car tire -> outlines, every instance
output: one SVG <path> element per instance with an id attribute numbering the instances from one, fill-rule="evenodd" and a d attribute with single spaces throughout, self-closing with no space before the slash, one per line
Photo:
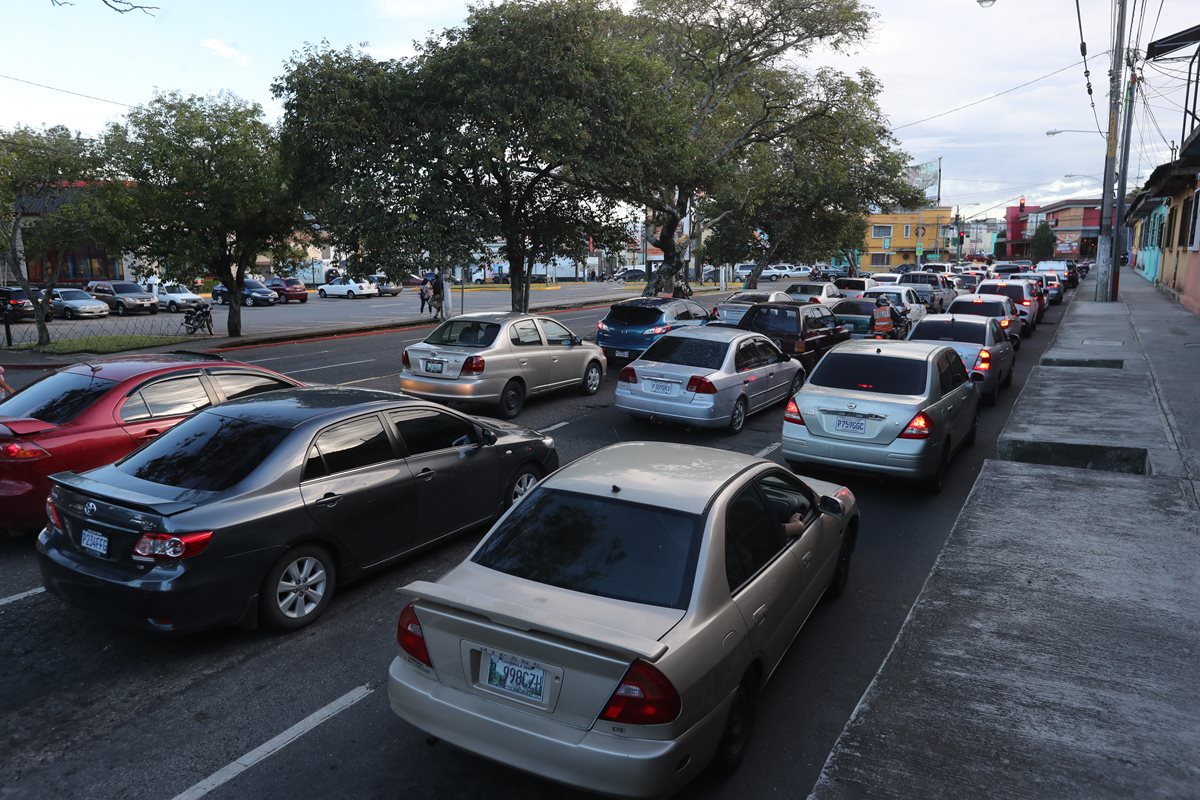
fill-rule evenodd
<path id="1" fill-rule="evenodd" d="M 779 276 L 777 275 L 773 275 L 769 277 L 769 280 L 773 282 L 777 282 L 779 280 Z"/>
<path id="2" fill-rule="evenodd" d="M 302 304 L 306 303 L 309 297 L 305 296 L 301 298 L 300 297 L 299 302 Z"/>
<path id="3" fill-rule="evenodd" d="M 497 407 L 497 414 L 499 418 L 507 420 L 515 418 L 519 414 L 523 407 L 525 399 L 525 390 L 520 381 L 512 379 L 503 387 Z"/>
<path id="4" fill-rule="evenodd" d="M 747 403 L 745 397 L 741 397 L 736 401 L 728 423 L 727 429 L 730 433 L 735 435 L 740 433 L 744 429 L 747 412 Z"/>
<path id="5" fill-rule="evenodd" d="M 857 524 L 853 522 L 847 530 L 839 553 L 835 571 L 826 590 L 826 596 L 831 599 L 836 599 L 842 596 L 848 583 L 851 559 L 856 542 L 857 532 Z"/>
<path id="6" fill-rule="evenodd" d="M 951 456 L 951 445 L 950 440 L 946 440 L 943 445 L 943 453 L 936 472 L 926 481 L 925 485 L 927 490 L 932 494 L 940 494 L 944 487 L 945 479 L 948 473 Z"/>
<path id="7" fill-rule="evenodd" d="M 580 392 L 585 396 L 591 396 L 596 394 L 601 385 L 603 374 L 602 370 L 598 362 L 592 361 L 586 366 L 580 385 Z"/>
<path id="8" fill-rule="evenodd" d="M 280 631 L 294 631 L 311 624 L 324 612 L 332 598 L 336 582 L 336 575 L 333 559 L 326 549 L 314 545 L 303 545 L 287 551 L 272 567 L 264 580 L 260 594 L 260 615 L 267 626 Z M 299 586 L 307 590 L 301 593 L 291 586 Z"/>
<path id="9" fill-rule="evenodd" d="M 174 301 L 170 301 L 167 306 L 168 312 L 173 313 L 177 313 L 179 310 L 178 305 Z"/>
<path id="10" fill-rule="evenodd" d="M 69 320 L 74 320 L 78 319 L 77 313 L 72 309 L 69 308 L 65 310 L 65 318 Z"/>
<path id="11" fill-rule="evenodd" d="M 997 380 L 996 387 L 990 393 L 982 394 L 982 400 L 987 406 L 992 407 L 996 405 L 998 401 L 999 389 L 1001 384 Z"/>
<path id="12" fill-rule="evenodd" d="M 347 291 L 346 295 L 347 299 L 351 300 L 355 299 L 355 293 L 352 291 Z"/>
<path id="13" fill-rule="evenodd" d="M 803 369 L 797 371 L 790 386 L 788 395 L 784 398 L 785 402 L 790 401 L 800 390 L 802 388 L 805 381 L 805 373 Z"/>
<path id="14" fill-rule="evenodd" d="M 285 295 L 281 295 L 281 302 L 286 305 L 289 301 L 287 296 Z"/>
<path id="15" fill-rule="evenodd" d="M 541 471 L 535 465 L 525 464 L 516 471 L 509 483 L 504 498 L 504 507 L 508 508 L 514 504 L 532 489 L 542 477 Z"/>
<path id="16" fill-rule="evenodd" d="M 128 311 L 124 303 L 117 303 L 116 308 L 116 312 L 118 317 L 123 317 L 127 315 Z"/>
<path id="17" fill-rule="evenodd" d="M 318 289 L 318 294 L 320 298 L 327 298 L 328 295 L 324 289 Z"/>
<path id="18" fill-rule="evenodd" d="M 735 690 L 720 741 L 711 762 L 712 769 L 718 776 L 728 776 L 738 769 L 744 758 L 752 737 L 755 714 L 755 699 L 749 676 Z"/>

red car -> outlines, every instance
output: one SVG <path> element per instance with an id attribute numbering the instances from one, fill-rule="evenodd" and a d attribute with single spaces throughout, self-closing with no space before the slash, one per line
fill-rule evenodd
<path id="1" fill-rule="evenodd" d="M 265 286 L 278 294 L 282 303 L 287 303 L 294 300 L 305 304 L 310 296 L 305 283 L 300 279 L 292 277 L 285 278 L 273 277 L 265 281 Z"/>
<path id="2" fill-rule="evenodd" d="M 0 526 L 11 532 L 35 531 L 43 527 L 50 475 L 65 470 L 80 472 L 113 462 L 177 424 L 198 409 L 243 396 L 303 384 L 278 373 L 207 354 L 180 354 L 130 355 L 100 359 L 63 368 L 30 385 L 0 404 Z"/>

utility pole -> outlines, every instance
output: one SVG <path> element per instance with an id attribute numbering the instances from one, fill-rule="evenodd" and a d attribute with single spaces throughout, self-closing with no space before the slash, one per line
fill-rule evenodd
<path id="1" fill-rule="evenodd" d="M 1114 276 L 1119 268 L 1114 260 L 1113 233 L 1113 213 L 1114 173 L 1116 164 L 1119 116 L 1121 105 L 1122 74 L 1124 65 L 1126 0 L 1117 0 L 1118 11 L 1116 31 L 1110 69 L 1109 99 L 1110 103 L 1105 164 L 1103 174 L 1103 193 L 1097 259 L 1099 270 L 1095 298 L 1097 302 L 1112 302 L 1112 285 Z"/>
<path id="2" fill-rule="evenodd" d="M 1111 300 L 1115 301 L 1119 298 L 1120 261 L 1127 248 L 1124 218 L 1126 207 L 1126 199 L 1131 139 L 1131 128 L 1134 111 L 1133 107 L 1137 77 L 1131 62 L 1130 67 L 1130 77 L 1126 93 L 1124 126 L 1121 142 L 1119 181 L 1116 200 L 1116 217 L 1114 225 L 1113 245 L 1112 249 L 1114 264 L 1111 286 Z"/>

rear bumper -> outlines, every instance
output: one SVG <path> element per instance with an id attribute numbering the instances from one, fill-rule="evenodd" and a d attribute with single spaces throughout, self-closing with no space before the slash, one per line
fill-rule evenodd
<path id="1" fill-rule="evenodd" d="M 781 448 L 785 460 L 820 465 L 834 468 L 883 474 L 919 479 L 932 476 L 938 468 L 942 454 L 942 441 L 897 439 L 887 445 L 871 444 L 832 438 L 812 436 L 805 427 L 784 421 Z"/>
<path id="2" fill-rule="evenodd" d="M 701 427 L 722 427 L 728 423 L 733 407 L 731 403 L 722 403 L 712 395 L 698 396 L 691 402 L 666 398 L 648 397 L 618 387 L 613 405 L 618 409 L 639 417 L 661 419 Z"/>
<path id="3" fill-rule="evenodd" d="M 509 380 L 509 376 L 487 377 L 474 380 L 425 378 L 403 371 L 400 376 L 400 388 L 402 392 L 425 398 L 441 401 L 480 402 L 498 402 L 503 388 Z"/>
<path id="4" fill-rule="evenodd" d="M 590 730 L 580 730 L 445 686 L 400 655 L 392 660 L 388 674 L 388 692 L 391 709 L 401 718 L 429 734 L 489 760 L 566 785 L 612 796 L 633 798 L 665 795 L 680 789 L 704 769 L 719 741 L 730 698 L 726 698 L 690 729 L 674 740 L 651 740 L 623 737 Z"/>

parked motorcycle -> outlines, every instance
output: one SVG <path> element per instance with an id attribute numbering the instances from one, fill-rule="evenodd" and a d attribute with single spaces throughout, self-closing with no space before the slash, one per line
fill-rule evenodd
<path id="1" fill-rule="evenodd" d="M 187 310 L 181 324 L 188 335 L 193 335 L 202 330 L 206 330 L 208 335 L 213 335 L 213 325 L 211 307 L 208 303 L 201 303 L 193 308 Z"/>

